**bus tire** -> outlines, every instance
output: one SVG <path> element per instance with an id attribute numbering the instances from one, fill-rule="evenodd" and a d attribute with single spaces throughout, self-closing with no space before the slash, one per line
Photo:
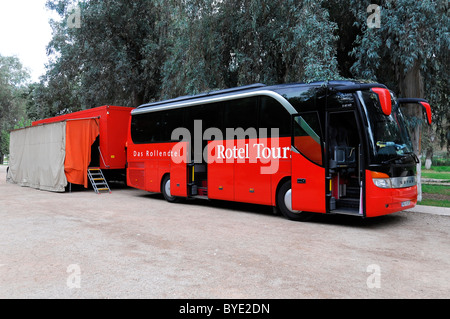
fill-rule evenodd
<path id="1" fill-rule="evenodd" d="M 161 186 L 161 191 L 163 195 L 166 200 L 167 201 L 171 203 L 177 203 L 181 202 L 181 198 L 174 196 L 173 197 L 170 193 L 170 175 L 165 175 L 162 181 Z"/>
<path id="2" fill-rule="evenodd" d="M 291 180 L 284 182 L 280 188 L 277 194 L 277 203 L 278 209 L 285 218 L 295 221 L 308 221 L 312 219 L 314 213 L 299 211 L 295 211 L 291 209 L 291 203 L 289 203 L 290 199 L 291 189 Z"/>

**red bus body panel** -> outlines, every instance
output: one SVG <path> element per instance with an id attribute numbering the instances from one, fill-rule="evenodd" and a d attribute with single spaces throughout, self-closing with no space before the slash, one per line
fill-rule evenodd
<path id="1" fill-rule="evenodd" d="M 223 160 L 218 159 L 218 154 L 216 151 L 219 145 L 226 147 L 227 144 L 232 147 L 234 147 L 236 141 L 228 141 L 210 141 L 208 144 L 208 162 L 209 160 L 208 169 L 208 196 L 210 199 L 227 200 L 234 201 L 235 199 L 234 189 L 235 179 L 235 165 L 234 161 L 227 160 L 221 159 Z"/>
<path id="2" fill-rule="evenodd" d="M 127 184 L 132 187 L 152 192 L 161 192 L 161 185 L 162 179 L 165 174 L 171 174 L 172 170 L 174 175 L 171 175 L 171 193 L 176 196 L 187 196 L 187 191 L 177 192 L 176 188 L 172 186 L 174 183 L 180 183 L 180 188 L 183 181 L 183 189 L 187 190 L 187 176 L 185 163 L 177 164 L 178 168 L 173 168 L 172 153 L 174 148 L 177 143 L 170 143 L 148 144 L 136 145 L 129 142 L 127 156 L 128 160 L 127 177 Z M 178 152 L 174 158 L 180 158 Z"/>
<path id="3" fill-rule="evenodd" d="M 375 217 L 389 214 L 412 208 L 417 204 L 417 186 L 394 189 L 383 189 L 378 187 L 373 183 L 371 173 L 370 171 L 366 171 L 366 217 Z M 409 200 L 410 204 L 402 207 L 402 203 L 408 202 Z"/>
<path id="4" fill-rule="evenodd" d="M 103 106 L 95 108 L 89 109 L 81 111 L 36 121 L 32 123 L 33 126 L 69 120 L 92 118 L 99 118 L 100 140 L 100 146 L 102 158 L 100 161 L 100 168 L 105 169 L 124 169 L 126 166 L 126 150 L 125 148 L 129 127 L 130 112 L 134 109 L 130 107 L 110 106 Z"/>
<path id="5" fill-rule="evenodd" d="M 256 139 L 215 141 L 209 142 L 208 147 L 209 160 L 208 169 L 208 198 L 213 199 L 227 200 L 272 206 L 276 206 L 276 193 L 277 187 L 282 178 L 290 176 L 290 150 L 290 138 L 281 138 L 279 139 Z M 233 156 L 230 158 L 221 157 L 218 151 L 218 146 L 221 146 L 223 151 L 221 155 L 234 152 Z"/>
<path id="6" fill-rule="evenodd" d="M 207 148 L 208 156 L 207 184 L 208 190 L 208 198 L 276 206 L 276 192 L 279 182 L 285 177 L 289 177 L 291 172 L 290 147 L 290 137 L 273 140 L 258 140 L 254 139 L 210 141 Z M 188 181 L 187 151 L 179 151 L 189 149 L 189 145 L 185 143 L 161 143 L 137 145 L 132 143 L 130 138 L 128 145 L 128 158 L 127 181 L 129 186 L 152 192 L 161 192 L 161 184 L 164 174 L 171 174 L 171 195 L 186 197 L 188 193 L 187 185 Z M 219 158 L 218 146 L 222 146 L 224 150 L 231 150 L 235 147 L 243 151 L 239 154 L 247 158 Z M 273 147 L 277 149 L 276 155 L 286 155 L 273 161 L 268 158 L 263 161 L 257 158 L 259 152 L 261 156 L 264 151 Z"/>

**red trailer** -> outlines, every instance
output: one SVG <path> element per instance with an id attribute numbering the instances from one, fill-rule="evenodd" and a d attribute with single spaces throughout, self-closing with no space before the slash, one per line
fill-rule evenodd
<path id="1" fill-rule="evenodd" d="M 100 161 L 99 165 L 101 169 L 124 169 L 126 164 L 126 157 L 125 146 L 130 116 L 130 112 L 134 109 L 130 107 L 112 106 L 107 105 L 59 116 L 36 121 L 31 124 L 34 126 L 50 123 L 80 119 L 98 119 L 99 127 L 99 149 Z"/>
<path id="2" fill-rule="evenodd" d="M 126 146 L 127 134 L 130 117 L 131 107 L 111 106 L 107 105 L 32 122 L 32 126 L 36 126 L 59 122 L 66 122 L 66 147 L 65 172 L 69 183 L 83 185 L 87 188 L 87 172 L 88 166 L 102 169 L 111 172 L 126 169 Z"/>

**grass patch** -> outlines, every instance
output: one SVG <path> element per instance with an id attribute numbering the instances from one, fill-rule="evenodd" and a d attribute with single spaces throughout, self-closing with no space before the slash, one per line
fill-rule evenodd
<path id="1" fill-rule="evenodd" d="M 422 194 L 423 198 L 419 205 L 433 206 L 440 207 L 450 207 L 450 187 L 443 185 L 436 185 L 422 184 Z"/>
<path id="2" fill-rule="evenodd" d="M 423 184 L 422 187 L 422 191 L 423 193 L 436 194 L 445 195 L 450 197 L 450 187 L 442 185 L 435 185 Z"/>
<path id="3" fill-rule="evenodd" d="M 430 206 L 441 207 L 445 207 L 450 208 L 450 200 L 445 200 L 429 199 L 425 199 L 425 198 L 419 203 L 418 203 L 419 205 Z"/>
<path id="4" fill-rule="evenodd" d="M 435 171 L 438 172 L 449 172 L 450 174 L 450 166 L 434 166 L 430 169 Z"/>
<path id="5" fill-rule="evenodd" d="M 440 179 L 450 180 L 450 172 L 445 171 L 427 170 L 422 170 L 422 172 L 421 174 L 423 178 Z"/>

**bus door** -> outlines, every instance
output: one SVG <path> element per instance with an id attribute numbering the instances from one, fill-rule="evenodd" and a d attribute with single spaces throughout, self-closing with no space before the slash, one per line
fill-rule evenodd
<path id="1" fill-rule="evenodd" d="M 306 112 L 293 115 L 292 132 L 292 157 L 291 161 L 292 169 L 292 211 L 300 211 L 322 213 L 326 213 L 326 183 L 325 168 L 323 165 L 323 159 L 322 136 L 319 116 L 317 112 Z"/>
<path id="2" fill-rule="evenodd" d="M 362 196 L 361 151 L 361 141 L 360 132 L 357 123 L 355 110 L 346 110 L 344 111 L 329 111 L 327 114 L 326 124 L 327 158 L 328 178 L 330 181 L 330 195 L 329 212 L 334 213 L 354 214 L 358 215 L 362 214 Z"/>

